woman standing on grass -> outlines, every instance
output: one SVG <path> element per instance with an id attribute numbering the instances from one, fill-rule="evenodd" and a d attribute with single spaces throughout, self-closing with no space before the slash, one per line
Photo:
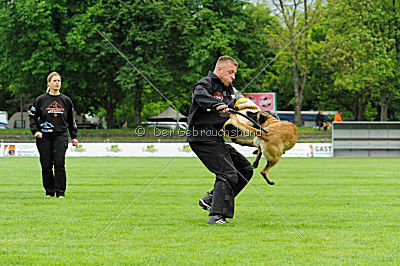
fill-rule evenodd
<path id="1" fill-rule="evenodd" d="M 53 72 L 48 75 L 47 80 L 48 87 L 46 93 L 39 96 L 35 101 L 29 112 L 30 122 L 30 128 L 36 139 L 36 143 L 40 156 L 40 160 L 42 171 L 43 186 L 46 192 L 46 199 L 55 196 L 58 198 L 64 198 L 66 187 L 65 154 L 68 146 L 67 127 L 72 140 L 72 146 L 78 146 L 77 133 L 77 127 L 73 115 L 73 104 L 70 98 L 65 95 L 60 93 L 61 83 L 61 77 L 57 72 Z"/>

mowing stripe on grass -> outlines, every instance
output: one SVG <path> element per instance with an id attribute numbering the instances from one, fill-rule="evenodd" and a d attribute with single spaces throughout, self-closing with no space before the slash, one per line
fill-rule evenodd
<path id="1" fill-rule="evenodd" d="M 281 212 L 274 207 L 263 195 L 263 194 L 258 191 L 250 182 L 249 184 L 249 180 L 248 180 L 236 169 L 234 165 L 233 165 L 225 158 L 224 158 L 237 172 L 256 192 L 274 209 L 293 229 L 304 239 L 305 239 L 304 235 L 299 232 L 285 217 Z"/>
<path id="2" fill-rule="evenodd" d="M 151 186 L 154 181 L 170 166 L 176 159 L 175 157 L 174 159 L 170 161 L 154 179 L 138 194 L 125 208 L 123 208 L 117 216 L 107 224 L 107 226 L 95 237 L 97 238 L 104 232 L 105 232 L 110 225 L 117 219 L 118 219 L 125 210 L 138 198 L 141 194 L 145 192 L 148 187 Z"/>

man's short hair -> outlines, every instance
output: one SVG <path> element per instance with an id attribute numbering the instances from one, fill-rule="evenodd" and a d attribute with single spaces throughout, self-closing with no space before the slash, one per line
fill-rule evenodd
<path id="1" fill-rule="evenodd" d="M 227 64 L 227 63 L 231 63 L 237 67 L 238 67 L 238 64 L 236 60 L 229 56 L 223 56 L 219 57 L 215 66 L 216 67 Z"/>

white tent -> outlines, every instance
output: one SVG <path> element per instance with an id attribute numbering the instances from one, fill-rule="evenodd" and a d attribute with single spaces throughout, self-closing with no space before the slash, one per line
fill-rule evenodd
<path id="1" fill-rule="evenodd" d="M 163 122 L 182 121 L 186 121 L 186 116 L 183 115 L 171 107 L 169 107 L 159 114 L 155 116 L 149 117 L 147 120 L 157 122 L 155 121 Z"/>
<path id="2" fill-rule="evenodd" d="M 167 128 L 172 129 L 187 129 L 187 117 L 183 115 L 171 107 L 169 107 L 156 116 L 150 117 L 148 119 L 149 122 L 143 122 L 143 125 L 151 127 Z"/>

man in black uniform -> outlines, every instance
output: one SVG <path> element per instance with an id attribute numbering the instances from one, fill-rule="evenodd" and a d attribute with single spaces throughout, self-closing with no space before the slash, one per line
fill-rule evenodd
<path id="1" fill-rule="evenodd" d="M 218 59 L 213 73 L 209 72 L 207 76 L 203 78 L 194 85 L 192 97 L 192 104 L 188 116 L 189 129 L 188 132 L 188 141 L 191 148 L 201 161 L 216 177 L 213 190 L 201 199 L 198 203 L 201 207 L 210 211 L 209 218 L 206 224 L 227 224 L 226 218 L 233 218 L 234 212 L 234 199 L 245 186 L 251 178 L 253 174 L 252 166 L 248 160 L 231 146 L 224 142 L 222 129 L 225 123 L 229 118 L 226 107 L 234 108 L 240 101 L 249 99 L 243 97 L 232 85 L 238 66 L 237 62 L 232 58 L 228 56 L 222 56 Z M 240 173 L 236 173 L 236 168 Z"/>
<path id="2" fill-rule="evenodd" d="M 47 93 L 40 95 L 33 104 L 29 113 L 30 121 L 30 128 L 36 139 L 36 143 L 40 156 L 40 160 L 42 171 L 43 186 L 46 192 L 46 198 L 54 197 L 55 193 L 58 198 L 64 198 L 65 194 L 66 186 L 65 155 L 68 145 L 68 140 L 66 132 L 68 128 L 72 141 L 72 145 L 76 146 L 78 145 L 76 124 L 73 117 L 73 103 L 69 97 L 60 93 L 61 81 L 60 75 L 53 71 L 48 77 L 48 89 Z"/>

